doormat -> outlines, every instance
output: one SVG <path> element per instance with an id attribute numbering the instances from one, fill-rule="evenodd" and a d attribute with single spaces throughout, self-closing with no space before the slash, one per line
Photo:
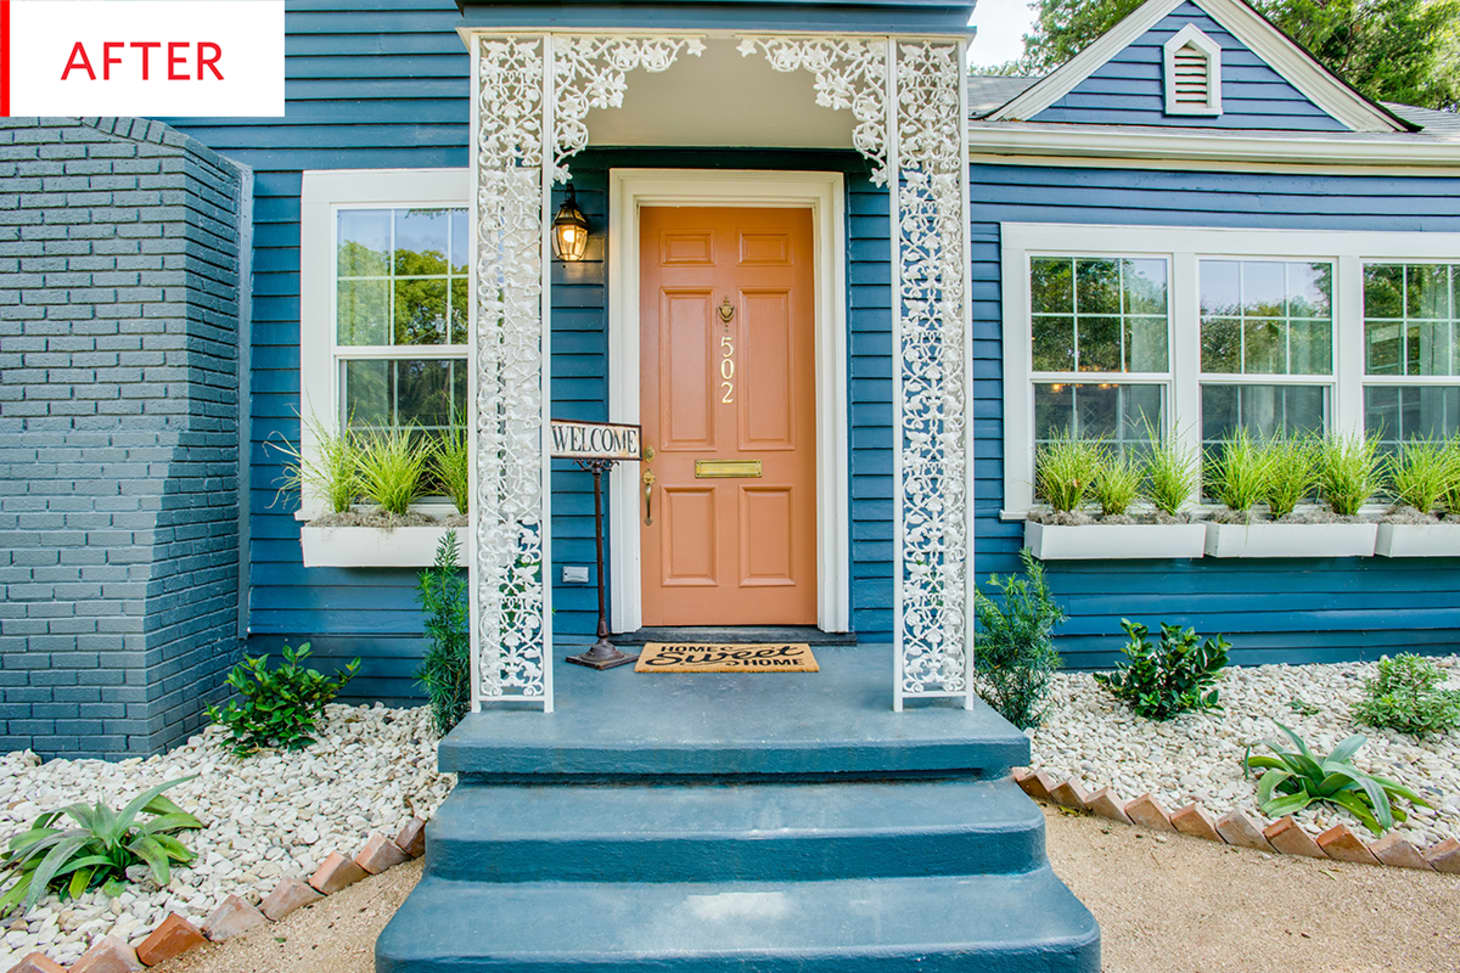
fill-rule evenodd
<path id="1" fill-rule="evenodd" d="M 635 667 L 636 672 L 694 673 L 789 672 L 819 672 L 819 667 L 808 643 L 721 644 L 703 643 L 671 643 L 651 642 L 645 644 Z"/>

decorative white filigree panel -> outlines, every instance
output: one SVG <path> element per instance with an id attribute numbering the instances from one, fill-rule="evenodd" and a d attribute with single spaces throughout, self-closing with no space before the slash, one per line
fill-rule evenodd
<path id="1" fill-rule="evenodd" d="M 589 131 L 585 120 L 590 110 L 621 108 L 627 87 L 627 73 L 637 68 L 656 74 L 670 68 L 683 52 L 699 57 L 704 51 L 703 41 L 698 36 L 557 35 L 554 40 L 554 69 L 556 98 L 554 144 L 554 179 L 565 182 L 570 176 L 565 161 L 588 145 Z"/>
<path id="2" fill-rule="evenodd" d="M 550 634 L 545 603 L 546 475 L 542 446 L 545 351 L 543 344 L 543 181 L 545 68 L 549 42 L 542 36 L 478 37 L 475 146 L 476 208 L 476 304 L 472 356 L 476 384 L 473 515 L 475 549 L 470 578 L 474 646 L 476 650 L 475 697 L 479 699 L 526 698 L 550 704 L 549 660 Z"/>
<path id="3" fill-rule="evenodd" d="M 876 185 L 884 185 L 887 178 L 887 116 L 885 107 L 887 46 L 886 39 L 791 36 L 742 36 L 738 49 L 743 57 L 762 51 L 774 70 L 787 73 L 803 69 L 813 73 L 817 105 L 828 108 L 851 111 L 856 122 L 853 132 L 853 147 L 874 163 L 872 178 Z"/>
<path id="4" fill-rule="evenodd" d="M 527 699 L 552 707 L 550 607 L 547 603 L 549 569 L 549 469 L 545 453 L 549 301 L 545 279 L 546 231 L 551 212 L 551 182 L 569 177 L 565 160 L 588 145 L 588 111 L 621 107 L 629 70 L 664 71 L 683 53 L 700 55 L 704 45 L 698 37 L 557 34 L 479 35 L 473 38 L 475 62 L 476 300 L 471 362 L 476 383 L 473 460 L 473 551 L 470 582 L 475 701 Z"/>
<path id="5" fill-rule="evenodd" d="M 894 71 L 889 85 L 894 229 L 894 320 L 898 541 L 895 569 L 898 661 L 895 706 L 906 696 L 959 696 L 971 703 L 972 624 L 971 425 L 969 274 L 966 141 L 961 47 L 957 42 L 893 41 Z"/>

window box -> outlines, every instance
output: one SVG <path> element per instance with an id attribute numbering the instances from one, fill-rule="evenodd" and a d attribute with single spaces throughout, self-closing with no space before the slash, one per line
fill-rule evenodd
<path id="1" fill-rule="evenodd" d="M 411 526 L 390 528 L 363 526 L 304 526 L 300 529 L 304 567 L 425 567 L 434 563 L 437 546 L 444 533 L 449 530 L 456 531 L 461 542 L 459 566 L 466 566 L 467 528 L 441 525 Z"/>
<path id="2" fill-rule="evenodd" d="M 1202 557 L 1206 535 L 1205 524 L 1121 524 L 1053 525 L 1029 521 L 1025 525 L 1025 546 L 1040 560 L 1083 559 L 1161 559 Z"/>
<path id="3" fill-rule="evenodd" d="M 1381 523 L 1378 527 L 1375 553 L 1379 556 L 1390 557 L 1460 557 L 1460 523 L 1405 524 L 1399 523 Z"/>
<path id="4" fill-rule="evenodd" d="M 1205 555 L 1212 557 L 1245 558 L 1274 558 L 1365 557 L 1374 555 L 1379 524 L 1375 523 L 1321 523 L 1315 524 L 1259 522 L 1247 525 L 1208 522 L 1206 526 Z"/>

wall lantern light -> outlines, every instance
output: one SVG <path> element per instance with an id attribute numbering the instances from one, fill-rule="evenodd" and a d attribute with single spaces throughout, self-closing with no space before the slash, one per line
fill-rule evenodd
<path id="1" fill-rule="evenodd" d="M 554 255 L 557 259 L 567 261 L 578 261 L 584 258 L 589 237 L 589 222 L 577 205 L 574 187 L 570 182 L 567 188 L 568 197 L 559 209 L 552 223 L 552 246 Z"/>

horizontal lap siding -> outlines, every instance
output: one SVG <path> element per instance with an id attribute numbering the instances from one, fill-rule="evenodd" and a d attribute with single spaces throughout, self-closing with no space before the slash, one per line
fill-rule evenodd
<path id="1" fill-rule="evenodd" d="M 1033 117 L 1033 121 L 1052 122 L 1285 130 L 1341 131 L 1345 127 L 1318 107 L 1197 6 L 1185 2 L 1135 42 L 1108 61 L 1058 101 Z M 1222 48 L 1222 116 L 1165 115 L 1163 45 L 1187 24 L 1194 24 Z"/>
<path id="2" fill-rule="evenodd" d="M 191 119 L 173 124 L 256 171 L 252 389 L 251 646 L 256 652 L 289 641 L 312 640 L 317 659 L 364 658 L 361 673 L 347 690 L 355 696 L 397 699 L 417 695 L 411 679 L 420 651 L 421 620 L 416 605 L 413 570 L 304 568 L 291 503 L 274 503 L 282 458 L 265 443 L 299 440 L 299 195 L 302 169 L 463 167 L 468 164 L 469 60 L 455 29 L 461 18 L 452 0 L 373 0 L 347 4 L 339 0 L 290 0 L 287 17 L 286 118 L 277 119 Z"/>
<path id="3" fill-rule="evenodd" d="M 1341 230 L 1460 231 L 1460 179 L 1369 176 L 1350 177 L 977 165 L 971 168 L 973 233 L 977 555 L 980 578 L 1014 569 L 1024 525 L 1001 521 L 1003 440 L 999 226 L 1001 222 L 1099 223 Z M 1460 558 L 1401 560 L 1370 558 L 1279 561 L 1205 558 L 1192 561 L 1119 561 L 1051 562 L 1046 565 L 1052 588 L 1072 617 L 1060 630 L 1060 647 L 1069 666 L 1108 665 L 1118 649 L 1122 616 L 1150 623 L 1169 621 L 1228 636 L 1238 662 L 1325 661 L 1372 657 L 1397 650 L 1452 651 L 1460 648 Z"/>

